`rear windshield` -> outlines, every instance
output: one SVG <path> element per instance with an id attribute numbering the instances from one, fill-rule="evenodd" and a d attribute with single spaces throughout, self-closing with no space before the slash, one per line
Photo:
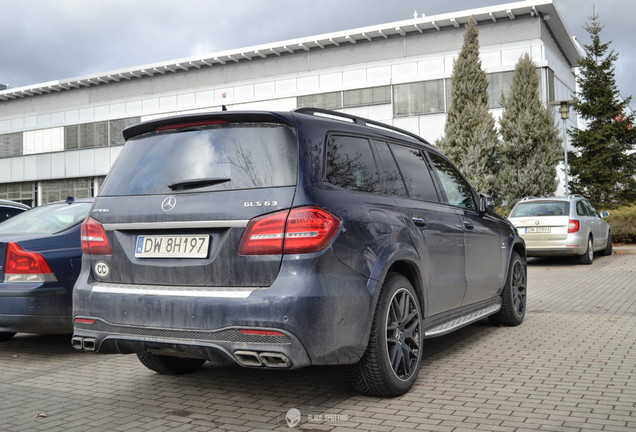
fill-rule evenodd
<path id="1" fill-rule="evenodd" d="M 166 194 L 196 191 L 250 189 L 296 185 L 297 159 L 297 145 L 293 129 L 279 124 L 258 124 L 224 125 L 211 128 L 176 132 L 160 132 L 131 139 L 125 145 L 101 190 L 100 196 L 127 195 Z"/>
<path id="2" fill-rule="evenodd" d="M 536 202 L 518 203 L 513 209 L 509 217 L 547 216 L 555 216 L 569 215 L 569 202 L 551 201 L 547 202 Z"/>
<path id="3" fill-rule="evenodd" d="M 83 221 L 87 216 L 91 206 L 92 202 L 77 202 L 72 204 L 64 203 L 51 204 L 33 208 L 0 223 L 0 234 L 53 234 L 62 231 Z"/>

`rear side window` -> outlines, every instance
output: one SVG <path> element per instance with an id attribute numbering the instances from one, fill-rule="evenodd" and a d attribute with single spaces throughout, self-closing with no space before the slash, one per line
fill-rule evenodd
<path id="1" fill-rule="evenodd" d="M 328 138 L 326 149 L 325 182 L 347 189 L 361 192 L 382 193 L 382 185 L 369 141 L 365 138 L 332 135 Z"/>
<path id="2" fill-rule="evenodd" d="M 391 144 L 390 147 L 399 167 L 405 182 L 409 197 L 416 199 L 438 202 L 439 200 L 431 175 L 423 153 L 417 149 L 399 145 Z"/>
<path id="3" fill-rule="evenodd" d="M 431 160 L 439 179 L 449 204 L 473 210 L 477 210 L 477 208 L 470 186 L 457 170 L 447 161 L 438 155 L 430 154 Z"/>
<path id="4" fill-rule="evenodd" d="M 297 170 L 297 140 L 291 128 L 277 124 L 234 124 L 180 132 L 160 133 L 145 135 L 129 140 L 123 149 L 102 188 L 100 196 L 120 195 L 163 194 L 207 190 L 228 190 L 291 186 L 296 184 Z"/>

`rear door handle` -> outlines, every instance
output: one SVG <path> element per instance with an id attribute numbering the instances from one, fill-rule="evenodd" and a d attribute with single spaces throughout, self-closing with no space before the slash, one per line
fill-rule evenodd
<path id="1" fill-rule="evenodd" d="M 474 225 L 468 221 L 466 220 L 464 220 L 463 223 L 465 228 L 469 230 L 473 230 L 474 229 Z"/>
<path id="2" fill-rule="evenodd" d="M 428 223 L 426 219 L 421 217 L 415 216 L 411 218 L 413 219 L 412 220 L 416 226 L 420 227 L 424 227 L 428 226 Z"/>

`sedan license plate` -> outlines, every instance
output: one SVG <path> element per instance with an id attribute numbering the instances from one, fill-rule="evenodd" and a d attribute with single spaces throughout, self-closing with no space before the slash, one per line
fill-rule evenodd
<path id="1" fill-rule="evenodd" d="M 205 258 L 208 256 L 209 242 L 209 235 L 206 234 L 202 235 L 141 235 L 137 237 L 135 252 L 135 257 L 140 258 Z"/>
<path id="2" fill-rule="evenodd" d="M 526 233 L 550 233 L 551 231 L 551 227 L 527 227 L 526 229 Z"/>

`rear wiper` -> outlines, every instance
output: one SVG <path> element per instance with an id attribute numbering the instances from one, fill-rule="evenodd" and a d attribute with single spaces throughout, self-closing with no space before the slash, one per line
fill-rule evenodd
<path id="1" fill-rule="evenodd" d="M 190 179 L 182 180 L 169 184 L 168 187 L 172 190 L 179 190 L 197 188 L 209 186 L 224 183 L 232 180 L 229 178 L 196 178 L 194 179 Z"/>

